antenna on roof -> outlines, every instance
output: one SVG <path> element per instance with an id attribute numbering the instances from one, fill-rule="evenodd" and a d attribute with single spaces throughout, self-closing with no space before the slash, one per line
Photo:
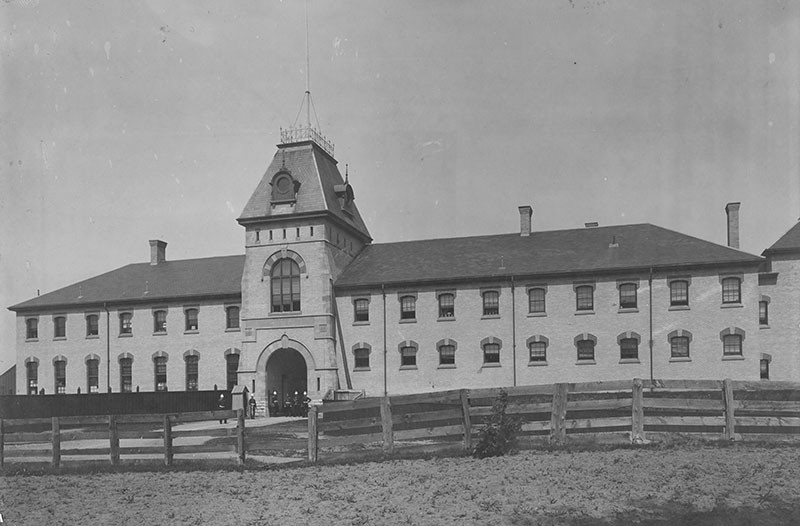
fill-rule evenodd
<path id="1" fill-rule="evenodd" d="M 305 0 L 304 6 L 305 8 L 306 36 L 306 86 L 307 108 L 307 119 L 306 123 L 309 128 L 311 127 L 311 120 L 310 111 L 311 103 L 310 80 L 310 47 L 309 43 L 310 39 L 309 34 L 308 0 Z"/>

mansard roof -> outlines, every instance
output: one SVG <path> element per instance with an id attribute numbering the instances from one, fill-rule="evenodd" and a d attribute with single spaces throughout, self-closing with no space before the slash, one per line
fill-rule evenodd
<path id="1" fill-rule="evenodd" d="M 676 268 L 716 265 L 757 265 L 764 261 L 760 257 L 650 224 L 629 225 L 537 232 L 524 236 L 513 234 L 415 241 L 370 245 L 363 250 L 336 281 L 336 288 L 370 287 L 385 284 L 408 284 L 489 279 L 512 276 L 534 279 L 538 276 L 603 273 L 636 270 Z"/>
<path id="2" fill-rule="evenodd" d="M 798 222 L 790 229 L 770 247 L 763 252 L 764 257 L 765 256 L 782 253 L 789 253 L 800 252 L 800 222 Z"/>
<path id="3" fill-rule="evenodd" d="M 250 198 L 238 220 L 242 224 L 253 221 L 322 213 L 330 214 L 370 240 L 371 236 L 354 202 L 337 197 L 337 189 L 345 188 L 345 182 L 337 167 L 337 161 L 311 140 L 296 143 L 280 145 L 270 165 Z M 298 184 L 296 200 L 289 210 L 286 206 L 272 206 L 272 182 L 275 175 L 282 171 L 287 171 Z M 352 197 L 352 188 L 349 195 Z"/>
<path id="4" fill-rule="evenodd" d="M 215 298 L 235 297 L 241 295 L 241 281 L 244 263 L 244 255 L 168 261 L 153 265 L 146 263 L 131 264 L 68 286 L 10 307 L 10 310 L 20 312 L 41 310 L 66 309 L 101 306 L 105 303 L 115 306 L 122 304 L 155 303 L 173 300 L 197 300 Z"/>

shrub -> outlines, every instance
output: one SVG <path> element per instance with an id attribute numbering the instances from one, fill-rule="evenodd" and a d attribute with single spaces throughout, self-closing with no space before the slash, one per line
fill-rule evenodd
<path id="1" fill-rule="evenodd" d="M 508 403 L 508 395 L 506 391 L 501 389 L 492 406 L 492 413 L 488 421 L 478 434 L 478 441 L 473 450 L 473 458 L 483 458 L 495 456 L 503 456 L 515 451 L 517 446 L 517 437 L 521 429 L 520 419 L 506 414 Z"/>

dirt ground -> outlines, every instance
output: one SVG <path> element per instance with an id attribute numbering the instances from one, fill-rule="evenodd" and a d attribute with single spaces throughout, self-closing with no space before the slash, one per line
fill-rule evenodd
<path id="1" fill-rule="evenodd" d="M 430 525 L 453 524 L 533 525 L 648 524 L 800 524 L 800 448 L 796 446 L 760 446 L 741 444 L 725 447 L 692 444 L 688 446 L 627 448 L 599 451 L 525 451 L 513 456 L 480 460 L 463 457 L 357 463 L 344 465 L 273 467 L 193 471 L 159 468 L 149 472 L 10 475 L 0 478 L 0 513 L 6 524 L 226 524 L 249 525 Z"/>

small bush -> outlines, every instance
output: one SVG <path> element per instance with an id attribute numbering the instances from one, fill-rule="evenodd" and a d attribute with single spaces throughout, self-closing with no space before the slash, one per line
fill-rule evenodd
<path id="1" fill-rule="evenodd" d="M 487 423 L 479 432 L 478 441 L 473 451 L 473 457 L 482 458 L 505 455 L 515 451 L 517 447 L 517 437 L 521 429 L 521 423 L 518 418 L 506 414 L 508 403 L 508 395 L 506 391 L 501 389 L 492 406 L 492 413 Z"/>

